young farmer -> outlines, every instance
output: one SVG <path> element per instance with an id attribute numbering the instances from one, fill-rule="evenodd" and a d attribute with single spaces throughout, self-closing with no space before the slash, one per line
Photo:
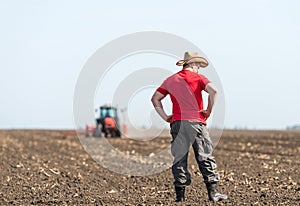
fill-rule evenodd
<path id="1" fill-rule="evenodd" d="M 191 179 L 190 174 L 187 168 L 188 152 L 191 145 L 192 145 L 199 168 L 207 188 L 210 201 L 217 201 L 227 199 L 227 195 L 220 193 L 217 188 L 217 183 L 220 179 L 219 175 L 216 171 L 216 162 L 212 154 L 213 146 L 206 127 L 206 121 L 212 111 L 217 95 L 217 89 L 205 76 L 198 74 L 198 69 L 208 66 L 208 62 L 205 58 L 201 57 L 195 52 L 185 52 L 184 59 L 177 62 L 177 66 L 183 66 L 182 70 L 167 78 L 159 88 L 154 93 L 151 100 L 157 112 L 163 119 L 171 124 L 171 133 L 173 139 L 171 149 L 172 154 L 174 157 L 172 169 L 176 194 L 176 202 L 184 201 L 185 195 L 185 187 L 191 184 Z M 172 115 L 166 115 L 161 101 L 169 94 L 172 102 Z M 202 89 L 208 93 L 208 105 L 206 109 L 203 108 Z"/>

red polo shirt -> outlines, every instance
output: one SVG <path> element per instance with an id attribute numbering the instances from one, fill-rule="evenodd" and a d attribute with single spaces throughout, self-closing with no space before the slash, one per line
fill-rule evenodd
<path id="1" fill-rule="evenodd" d="M 163 84 L 156 90 L 164 95 L 170 94 L 171 99 L 173 106 L 172 110 L 173 116 L 171 123 L 176 120 L 188 120 L 197 122 L 201 122 L 206 124 L 204 117 L 199 111 L 203 109 L 202 89 L 203 91 L 206 85 L 210 82 L 205 76 L 192 72 L 188 70 L 182 70 L 177 73 L 167 78 L 163 83 Z"/>

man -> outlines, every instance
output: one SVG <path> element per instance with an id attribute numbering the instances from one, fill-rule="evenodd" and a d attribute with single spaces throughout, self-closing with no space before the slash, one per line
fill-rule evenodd
<path id="1" fill-rule="evenodd" d="M 205 76 L 198 74 L 198 69 L 208 66 L 208 62 L 205 58 L 201 57 L 195 52 L 185 52 L 184 59 L 177 62 L 176 65 L 183 66 L 182 70 L 166 79 L 160 87 L 154 93 L 151 100 L 157 112 L 163 119 L 171 124 L 172 143 L 171 150 L 174 159 L 172 167 L 172 171 L 174 178 L 174 183 L 176 195 L 176 202 L 184 201 L 185 197 L 185 187 L 191 184 L 191 179 L 190 174 L 187 168 L 188 152 L 191 144 L 192 145 L 197 163 L 206 185 L 210 202 L 211 201 L 227 200 L 227 195 L 221 194 L 217 188 L 217 183 L 220 179 L 219 174 L 215 171 L 216 167 L 216 162 L 212 154 L 213 146 L 206 127 L 206 120 L 210 115 L 216 100 L 217 92 L 216 88 Z M 161 102 L 169 93 L 173 106 L 172 111 L 172 115 L 167 115 Z M 208 94 L 208 104 L 206 109 L 203 109 L 203 103 L 201 91 L 205 90 Z"/>

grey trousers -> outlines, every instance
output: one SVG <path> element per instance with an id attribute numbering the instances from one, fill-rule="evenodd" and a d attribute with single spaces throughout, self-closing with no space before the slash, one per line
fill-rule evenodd
<path id="1" fill-rule="evenodd" d="M 191 145 L 192 145 L 197 163 L 200 171 L 202 174 L 204 182 L 218 182 L 220 179 L 219 175 L 215 170 L 217 166 L 215 159 L 212 154 L 213 146 L 209 135 L 207 129 L 206 125 L 199 122 L 181 121 L 174 121 L 171 125 L 171 134 L 173 138 L 171 148 L 171 152 L 174 158 L 172 167 L 172 171 L 174 178 L 174 185 L 178 187 L 183 187 L 187 186 L 191 184 L 191 177 L 189 172 L 187 168 L 188 157 L 188 153 Z"/>

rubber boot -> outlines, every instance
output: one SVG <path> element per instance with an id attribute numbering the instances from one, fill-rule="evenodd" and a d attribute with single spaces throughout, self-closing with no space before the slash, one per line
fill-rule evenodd
<path id="1" fill-rule="evenodd" d="M 175 186 L 176 198 L 175 202 L 183 202 L 185 199 L 185 187 L 179 187 Z"/>
<path id="2" fill-rule="evenodd" d="M 209 200 L 215 202 L 223 200 L 225 200 L 229 197 L 225 194 L 222 194 L 218 191 L 217 184 L 216 182 L 210 182 L 206 183 L 206 185 L 208 193 Z"/>

